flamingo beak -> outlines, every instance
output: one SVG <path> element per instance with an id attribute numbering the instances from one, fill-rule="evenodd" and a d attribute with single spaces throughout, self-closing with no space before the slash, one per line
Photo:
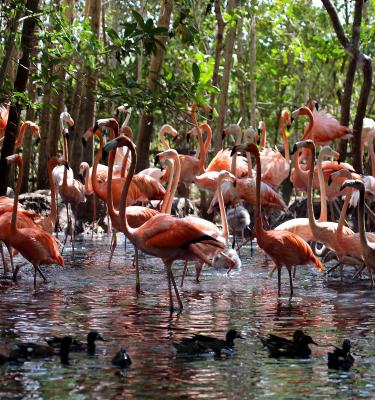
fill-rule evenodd
<path id="1" fill-rule="evenodd" d="M 260 143 L 260 137 L 258 134 L 257 137 L 256 142 L 258 146 Z"/>
<path id="2" fill-rule="evenodd" d="M 70 133 L 68 129 L 65 129 L 64 131 L 64 135 L 67 140 L 69 141 L 70 137 Z"/>
<path id="3" fill-rule="evenodd" d="M 189 132 L 188 131 L 186 138 L 187 143 L 191 142 L 190 141 L 190 136 L 191 136 Z"/>
<path id="4" fill-rule="evenodd" d="M 223 130 L 221 139 L 223 140 L 221 141 L 224 141 L 226 136 L 225 130 Z"/>
<path id="5" fill-rule="evenodd" d="M 178 135 L 176 135 L 172 137 L 172 142 L 175 143 L 178 139 Z"/>
<path id="6" fill-rule="evenodd" d="M 232 158 L 234 154 L 238 152 L 237 151 L 238 146 L 233 146 L 230 156 L 231 155 Z"/>
<path id="7" fill-rule="evenodd" d="M 330 186 L 332 182 L 332 180 L 331 176 L 329 176 L 328 181 L 328 186 Z"/>
<path id="8" fill-rule="evenodd" d="M 118 143 L 118 138 L 116 138 L 108 142 L 103 146 L 103 150 L 108 153 L 110 151 L 116 148 Z"/>
<path id="9" fill-rule="evenodd" d="M 82 174 L 80 173 L 78 176 L 81 183 L 84 184 L 84 178 Z"/>
<path id="10" fill-rule="evenodd" d="M 35 144 L 38 145 L 39 144 L 41 139 L 40 136 L 35 140 Z"/>
<path id="11" fill-rule="evenodd" d="M 337 162 L 339 165 L 342 161 L 342 156 L 341 153 L 338 159 L 337 158 Z"/>
<path id="12" fill-rule="evenodd" d="M 291 154 L 293 155 L 298 149 L 297 144 L 294 144 Z"/>

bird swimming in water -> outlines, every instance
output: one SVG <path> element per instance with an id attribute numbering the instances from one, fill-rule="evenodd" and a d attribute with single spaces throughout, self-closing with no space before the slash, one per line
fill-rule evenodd
<path id="1" fill-rule="evenodd" d="M 345 339 L 342 344 L 342 348 L 335 347 L 335 350 L 331 353 L 330 351 L 328 354 L 328 367 L 332 369 L 347 371 L 349 371 L 354 363 L 354 357 L 350 354 L 351 347 L 351 343 L 349 339 Z"/>
<path id="2" fill-rule="evenodd" d="M 282 357 L 289 358 L 308 358 L 311 354 L 311 349 L 309 348 L 309 344 L 317 345 L 309 335 L 304 334 L 301 330 L 296 330 L 293 336 L 293 340 L 286 339 L 275 335 L 269 335 L 267 339 L 261 338 L 263 345 L 268 349 L 270 357 L 278 358 Z"/>
<path id="3" fill-rule="evenodd" d="M 72 342 L 70 347 L 70 351 L 75 352 L 80 352 L 87 351 L 88 354 L 91 355 L 95 354 L 96 346 L 95 342 L 98 340 L 100 341 L 104 341 L 103 337 L 96 331 L 90 331 L 87 336 L 87 343 L 82 343 L 76 339 L 72 339 Z M 55 336 L 53 337 L 44 339 L 48 345 L 54 348 L 60 348 L 61 343 L 64 338 Z"/>
<path id="4" fill-rule="evenodd" d="M 121 350 L 114 356 L 112 360 L 112 364 L 116 366 L 121 368 L 125 368 L 129 367 L 132 363 L 132 361 L 125 348 L 121 348 Z"/>
<path id="5" fill-rule="evenodd" d="M 199 335 L 195 335 L 191 338 L 185 338 L 179 343 L 174 343 L 174 347 L 176 348 L 177 354 L 184 355 L 202 355 L 214 352 L 215 356 L 219 356 L 223 353 L 229 353 L 233 352 L 234 343 L 234 339 L 239 338 L 244 338 L 235 330 L 229 330 L 226 335 L 226 340 L 216 338 L 211 336 Z"/>

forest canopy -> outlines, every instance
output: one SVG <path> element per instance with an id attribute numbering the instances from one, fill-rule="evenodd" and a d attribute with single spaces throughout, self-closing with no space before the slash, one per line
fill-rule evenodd
<path id="1" fill-rule="evenodd" d="M 140 158 L 140 169 L 149 166 L 149 153 L 162 148 L 154 132 L 167 122 L 183 133 L 191 128 L 190 111 L 191 103 L 210 104 L 216 110 L 211 121 L 214 132 L 215 148 L 221 147 L 220 132 L 226 125 L 240 121 L 241 127 L 257 126 L 259 120 L 264 120 L 270 133 L 269 137 L 272 146 L 282 140 L 279 131 L 279 114 L 284 107 L 293 110 L 312 98 L 318 101 L 320 106 L 340 119 L 350 67 L 354 78 L 349 100 L 349 127 L 353 126 L 363 84 L 362 65 L 355 52 L 345 49 L 333 25 L 326 3 L 333 5 L 344 33 L 370 61 L 375 56 L 375 1 L 310 1 L 306 0 L 218 1 L 152 1 L 88 0 L 84 1 L 7 0 L 0 2 L 0 105 L 16 104 L 23 120 L 32 120 L 40 125 L 42 139 L 38 147 L 27 136 L 23 149 L 25 164 L 23 191 L 48 187 L 46 166 L 48 157 L 60 151 L 59 116 L 62 111 L 69 111 L 75 122 L 70 144 L 71 165 L 77 173 L 81 160 L 92 161 L 93 146 L 81 147 L 81 137 L 97 118 L 113 116 L 118 106 L 126 103 L 133 110 L 129 123 L 134 132 Z M 26 90 L 18 90 L 15 84 L 27 34 L 30 60 Z M 364 114 L 369 117 L 375 118 L 375 87 L 370 83 Z M 358 7 L 361 7 L 359 38 L 354 37 L 359 31 L 352 27 L 358 17 Z M 34 26 L 29 35 L 25 30 L 26 21 L 32 21 Z M 300 137 L 302 126 L 295 125 L 294 138 Z M 186 146 L 184 138 L 178 147 Z"/>

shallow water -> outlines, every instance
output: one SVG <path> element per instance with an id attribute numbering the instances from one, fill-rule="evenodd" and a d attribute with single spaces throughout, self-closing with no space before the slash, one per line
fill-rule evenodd
<path id="1" fill-rule="evenodd" d="M 26 362 L 22 365 L 6 364 L 0 367 L 0 399 L 123 399 L 251 399 L 255 398 L 294 399 L 335 397 L 339 399 L 375 397 L 374 331 L 375 327 L 375 291 L 370 291 L 368 280 L 352 282 L 349 271 L 342 284 L 339 278 L 325 278 L 310 266 L 298 268 L 294 296 L 289 302 L 289 282 L 286 270 L 282 276 L 282 297 L 277 297 L 277 274 L 269 278 L 271 263 L 266 261 L 263 252 L 255 248 L 252 258 L 248 247 L 241 252 L 242 268 L 229 274 L 206 268 L 199 284 L 195 283 L 192 270 L 180 292 L 185 308 L 181 314 L 169 312 L 167 284 L 164 270 L 160 260 L 142 255 L 140 259 L 142 295 L 136 296 L 134 270 L 131 264 L 132 247 L 128 244 L 128 255 L 124 257 L 124 242 L 120 236 L 111 269 L 107 269 L 108 241 L 106 237 L 93 239 L 86 237 L 77 244 L 75 262 L 70 248 L 64 253 L 66 267 L 64 271 L 55 266 L 44 268 L 48 281 L 47 285 L 38 280 L 37 290 L 33 290 L 33 275 L 30 267 L 21 268 L 19 283 L 0 289 L 0 327 L 3 331 L 2 344 L 12 336 L 23 341 L 42 341 L 45 336 L 70 334 L 84 339 L 89 330 L 98 330 L 108 341 L 97 343 L 97 355 L 90 357 L 83 353 L 71 353 L 69 366 L 62 366 L 58 358 Z M 296 328 L 309 333 L 319 344 L 341 344 L 343 338 L 351 338 L 356 363 L 350 372 L 330 371 L 327 367 L 327 347 L 312 347 L 313 355 L 309 360 L 271 360 L 258 339 L 272 332 L 290 337 Z M 240 330 L 245 339 L 235 341 L 236 354 L 226 359 L 205 358 L 189 359 L 176 357 L 172 343 L 197 332 L 215 334 L 223 337 L 229 328 Z M 134 364 L 123 373 L 111 365 L 111 359 L 121 346 L 126 346 Z M 177 280 L 181 277 L 182 263 L 176 263 L 174 269 Z"/>

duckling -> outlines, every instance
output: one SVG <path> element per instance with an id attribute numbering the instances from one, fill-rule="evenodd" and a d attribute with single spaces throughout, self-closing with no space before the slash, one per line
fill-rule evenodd
<path id="1" fill-rule="evenodd" d="M 116 366 L 121 368 L 125 368 L 129 367 L 132 363 L 132 361 L 125 348 L 121 348 L 119 352 L 114 356 L 112 360 L 112 364 Z"/>
<path id="2" fill-rule="evenodd" d="M 241 243 L 245 242 L 244 241 L 244 230 L 247 229 L 251 222 L 250 215 L 247 209 L 241 205 L 238 205 L 233 208 L 227 210 L 227 216 L 228 224 L 233 234 L 233 239 L 232 248 L 236 247 L 235 246 L 236 236 L 237 231 L 241 231 L 241 239 L 242 239 Z M 252 248 L 252 240 L 251 242 L 251 250 Z"/>
<path id="3" fill-rule="evenodd" d="M 354 363 L 354 358 L 350 352 L 351 347 L 351 343 L 349 339 L 345 339 L 343 342 L 342 349 L 335 347 L 334 353 L 328 352 L 328 366 L 329 368 L 338 370 L 349 371 Z"/>
<path id="4" fill-rule="evenodd" d="M 75 352 L 79 352 L 86 351 L 90 355 L 95 355 L 96 346 L 95 341 L 97 340 L 104 341 L 103 337 L 96 331 L 90 331 L 87 336 L 87 343 L 82 343 L 75 339 L 73 339 L 70 347 L 70 351 Z M 54 348 L 59 348 L 61 344 L 63 338 L 54 336 L 54 337 L 45 339 L 48 345 Z"/>
<path id="5" fill-rule="evenodd" d="M 301 338 L 305 335 L 302 330 L 296 330 L 293 335 L 293 339 L 292 340 L 281 337 L 276 335 L 270 334 L 267 338 L 263 338 L 261 337 L 260 339 L 263 345 L 264 346 L 268 348 L 278 346 L 278 347 L 283 346 L 284 346 L 295 343 L 299 343 Z"/>
<path id="6" fill-rule="evenodd" d="M 226 339 L 224 340 L 209 336 L 201 335 L 195 335 L 191 338 L 185 338 L 179 343 L 174 343 L 174 347 L 175 347 L 178 354 L 187 355 L 200 355 L 210 353 L 215 353 L 216 356 L 220 356 L 223 352 L 224 353 L 230 354 L 233 349 L 234 345 L 234 339 L 239 338 L 244 338 L 235 330 L 229 330 L 226 335 Z"/>
<path id="7" fill-rule="evenodd" d="M 309 348 L 309 344 L 317 345 L 309 335 L 305 335 L 302 331 L 296 331 L 293 337 L 293 341 L 275 336 L 267 340 L 262 340 L 263 345 L 268 349 L 270 357 L 278 358 L 282 357 L 291 358 L 308 358 L 311 354 L 311 349 Z"/>

